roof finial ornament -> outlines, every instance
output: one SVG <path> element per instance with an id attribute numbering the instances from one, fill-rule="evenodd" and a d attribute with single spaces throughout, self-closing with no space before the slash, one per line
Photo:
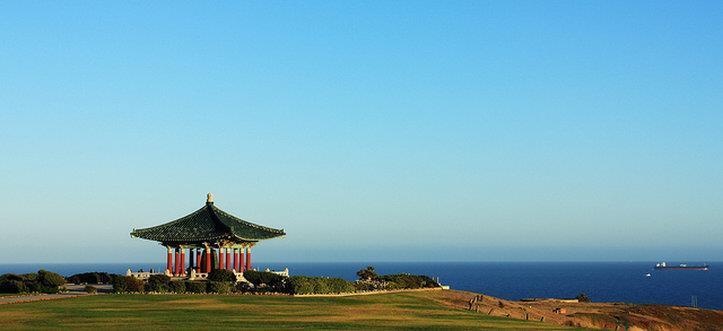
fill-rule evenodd
<path id="1" fill-rule="evenodd" d="M 208 194 L 207 192 L 207 204 L 213 204 L 214 200 L 213 194 L 209 192 Z"/>

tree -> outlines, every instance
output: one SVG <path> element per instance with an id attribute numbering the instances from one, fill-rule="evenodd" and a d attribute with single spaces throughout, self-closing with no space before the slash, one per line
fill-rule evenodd
<path id="1" fill-rule="evenodd" d="M 584 293 L 579 293 L 575 298 L 580 302 L 591 302 L 591 299 Z"/>
<path id="2" fill-rule="evenodd" d="M 54 287 L 57 288 L 57 287 L 65 284 L 65 278 L 57 273 L 50 272 L 43 270 L 38 270 L 38 281 L 44 286 L 52 288 Z"/>
<path id="3" fill-rule="evenodd" d="M 374 280 L 378 278 L 378 276 L 373 266 L 367 266 L 365 269 L 361 269 L 356 273 L 360 280 L 366 281 L 370 281 Z"/>

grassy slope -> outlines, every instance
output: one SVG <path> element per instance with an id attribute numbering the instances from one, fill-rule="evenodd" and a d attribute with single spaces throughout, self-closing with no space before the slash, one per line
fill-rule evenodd
<path id="1" fill-rule="evenodd" d="M 63 327 L 86 328 L 122 328 L 132 326 L 137 328 L 170 329 L 199 327 L 276 329 L 281 328 L 342 329 L 395 328 L 422 329 L 462 329 L 479 328 L 502 329 L 562 329 L 556 325 L 489 317 L 485 315 L 446 307 L 427 297 L 424 292 L 362 296 L 323 298 L 306 298 L 251 296 L 147 295 L 101 295 L 41 302 L 7 305 L 0 306 L 0 324 L 4 328 L 54 328 Z"/>

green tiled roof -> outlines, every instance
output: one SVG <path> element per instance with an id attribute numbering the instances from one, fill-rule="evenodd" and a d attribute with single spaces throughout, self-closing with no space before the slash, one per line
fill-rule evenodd
<path id="1" fill-rule="evenodd" d="M 194 244 L 200 244 L 204 242 L 212 243 L 221 240 L 227 240 L 233 242 L 255 242 L 261 240 L 273 238 L 285 235 L 284 229 L 275 229 L 259 225 L 240 219 L 221 210 L 211 202 L 200 209 L 188 215 L 167 223 L 153 227 L 141 229 L 135 229 L 131 232 L 131 236 L 165 243 Z"/>

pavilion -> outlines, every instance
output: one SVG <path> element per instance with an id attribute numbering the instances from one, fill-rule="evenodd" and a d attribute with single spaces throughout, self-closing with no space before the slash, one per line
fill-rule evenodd
<path id="1" fill-rule="evenodd" d="M 191 278 L 198 277 L 204 278 L 212 269 L 225 269 L 240 273 L 251 269 L 251 248 L 262 240 L 285 236 L 284 230 L 266 227 L 243 220 L 225 212 L 214 205 L 213 195 L 208 192 L 205 206 L 188 215 L 162 225 L 141 229 L 134 229 L 130 236 L 144 239 L 156 241 L 167 248 L 167 255 L 166 274 L 177 277 L 185 277 L 191 273 Z"/>

